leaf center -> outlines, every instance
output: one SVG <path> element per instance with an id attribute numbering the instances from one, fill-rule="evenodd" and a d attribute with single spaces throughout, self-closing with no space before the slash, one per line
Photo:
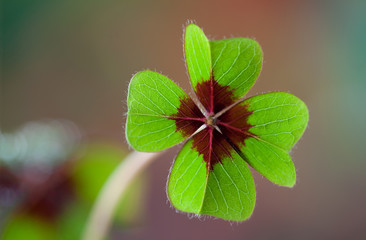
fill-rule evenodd
<path id="1" fill-rule="evenodd" d="M 215 115 L 211 114 L 206 118 L 206 119 L 205 123 L 210 127 L 214 127 L 216 124 L 216 120 L 217 118 L 213 116 Z"/>
<path id="2" fill-rule="evenodd" d="M 195 92 L 197 97 L 202 106 L 206 111 L 203 113 L 190 97 L 181 100 L 181 104 L 178 109 L 178 113 L 171 117 L 175 122 L 177 128 L 183 135 L 192 139 L 192 148 L 196 149 L 200 155 L 203 155 L 203 159 L 207 164 L 207 168 L 212 170 L 214 165 L 221 163 L 224 158 L 232 159 L 231 151 L 237 151 L 241 145 L 243 145 L 246 138 L 250 137 L 248 130 L 252 127 L 248 122 L 248 117 L 252 112 L 248 111 L 247 106 L 240 104 L 242 100 L 238 100 L 233 96 L 233 92 L 226 86 L 222 86 L 216 82 L 212 77 L 209 81 L 204 81 L 196 85 Z"/>

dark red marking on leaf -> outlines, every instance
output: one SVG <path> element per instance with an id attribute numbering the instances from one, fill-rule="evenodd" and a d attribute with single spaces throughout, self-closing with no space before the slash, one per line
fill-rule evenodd
<path id="1" fill-rule="evenodd" d="M 204 117 L 202 113 L 190 97 L 184 99 L 180 99 L 180 106 L 178 109 L 178 114 L 175 116 L 183 119 L 194 118 L 194 119 L 198 118 L 202 118 Z"/>
<path id="2" fill-rule="evenodd" d="M 212 170 L 216 163 L 222 163 L 222 159 L 226 157 L 232 158 L 230 151 L 237 151 L 241 157 L 243 154 L 239 150 L 245 143 L 245 139 L 255 136 L 247 131 L 253 126 L 248 123 L 248 117 L 253 113 L 248 110 L 248 107 L 240 103 L 229 109 L 216 119 L 215 114 L 228 107 L 234 104 L 236 99 L 234 98 L 233 93 L 228 86 L 221 86 L 212 77 L 207 81 L 203 81 L 195 86 L 195 90 L 197 97 L 209 115 L 206 119 L 194 102 L 189 98 L 183 99 L 178 110 L 178 113 L 171 117 L 175 122 L 177 127 L 177 131 L 181 131 L 184 136 L 192 136 L 204 123 L 207 127 L 195 134 L 192 138 L 193 142 L 192 147 L 202 154 L 203 158 L 206 163 L 207 169 Z M 217 128 L 221 131 L 220 133 Z"/>
<path id="3" fill-rule="evenodd" d="M 245 139 L 249 137 L 253 137 L 254 134 L 249 133 L 249 129 L 254 126 L 248 123 L 248 117 L 253 113 L 248 110 L 248 106 L 239 104 L 233 107 L 226 112 L 217 120 L 217 124 L 222 131 L 223 135 L 228 136 L 231 141 L 238 147 L 244 145 Z"/>
<path id="4" fill-rule="evenodd" d="M 195 91 L 198 98 L 209 114 L 217 113 L 234 102 L 233 98 L 233 94 L 231 90 L 230 91 L 228 86 L 221 86 L 211 77 L 208 81 L 204 81 L 196 85 Z"/>
<path id="5" fill-rule="evenodd" d="M 181 131 L 185 137 L 191 136 L 194 132 L 196 132 L 199 127 L 203 125 L 205 121 L 205 117 L 197 106 L 193 101 L 190 97 L 183 99 L 180 100 L 181 103 L 179 108 L 178 109 L 178 113 L 168 118 L 174 120 L 177 128 L 176 132 L 177 131 L 181 130 Z"/>
<path id="6" fill-rule="evenodd" d="M 207 165 L 207 168 L 212 170 L 214 165 L 221 162 L 224 157 L 228 157 L 231 158 L 230 150 L 231 148 L 230 144 L 226 141 L 224 136 L 211 126 L 208 126 L 203 130 L 196 134 L 193 138 L 193 145 L 192 147 L 196 149 L 199 153 L 203 155 L 203 158 Z"/>

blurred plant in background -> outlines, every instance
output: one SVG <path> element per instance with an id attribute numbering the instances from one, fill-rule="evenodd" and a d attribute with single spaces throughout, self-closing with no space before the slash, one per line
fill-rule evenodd
<path id="1" fill-rule="evenodd" d="M 79 239 L 89 215 L 90 210 L 99 192 L 107 178 L 126 155 L 126 151 L 107 142 L 84 142 L 79 129 L 72 122 L 61 120 L 51 120 L 47 121 L 29 122 L 13 133 L 0 133 L 0 219 L 2 239 Z M 121 227 L 139 223 L 142 209 L 141 204 L 143 185 L 143 178 L 138 178 L 125 198 L 121 200 L 120 206 L 114 217 Z"/>
<path id="2" fill-rule="evenodd" d="M 79 147 L 81 136 L 80 132 L 76 125 L 69 121 L 61 120 L 49 120 L 47 121 L 29 122 L 19 129 L 12 133 L 8 133 L 0 132 L 0 158 L 6 163 L 10 165 L 31 165 L 35 165 L 49 168 L 62 161 L 73 153 L 77 147 Z"/>

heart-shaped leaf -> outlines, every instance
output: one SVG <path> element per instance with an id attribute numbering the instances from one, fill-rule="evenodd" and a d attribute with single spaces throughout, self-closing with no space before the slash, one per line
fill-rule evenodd
<path id="1" fill-rule="evenodd" d="M 224 141 L 216 142 L 215 136 L 209 137 L 213 134 L 211 130 L 207 130 L 206 134 L 204 131 L 195 137 L 187 142 L 177 157 L 171 172 L 168 184 L 168 194 L 173 206 L 182 211 L 198 214 L 205 214 L 231 220 L 240 221 L 249 217 L 254 209 L 256 195 L 254 181 L 248 168 L 239 155 Z M 207 143 L 212 146 L 214 150 L 205 149 L 203 154 L 199 154 L 200 150 L 206 146 L 202 145 L 194 146 L 199 141 Z M 207 163 L 213 161 L 220 161 L 210 169 L 207 168 Z"/>
<path id="2" fill-rule="evenodd" d="M 128 114 L 126 126 L 126 137 L 131 146 L 137 150 L 146 152 L 159 151 L 172 146 L 184 140 L 187 136 L 183 135 L 181 130 L 186 129 L 194 129 L 194 132 L 203 122 L 203 117 L 200 111 L 186 93 L 168 78 L 158 73 L 150 71 L 143 71 L 134 75 L 130 82 L 128 94 Z M 179 113 L 179 116 L 175 117 L 172 116 Z M 194 121 L 189 121 L 194 118 Z M 179 126 L 176 124 L 182 124 Z"/>
<path id="3" fill-rule="evenodd" d="M 279 92 L 277 93 L 269 93 L 255 96 L 246 100 L 229 110 L 221 116 L 222 121 L 220 124 L 225 126 L 223 133 L 229 136 L 239 135 L 239 139 L 243 135 L 250 136 L 243 141 L 238 140 L 236 145 L 242 154 L 241 155 L 251 166 L 271 181 L 277 184 L 290 187 L 294 185 L 296 181 L 296 174 L 294 166 L 290 156 L 288 152 L 299 139 L 305 130 L 308 120 L 308 111 L 306 105 L 299 99 L 293 95 L 288 93 Z M 241 108 L 246 108 L 250 113 L 249 117 L 237 115 Z M 247 118 L 247 121 L 252 127 L 243 126 L 243 118 Z M 227 119 L 234 119 L 228 121 Z"/>
<path id="4" fill-rule="evenodd" d="M 235 100 L 243 97 L 251 88 L 257 79 L 260 73 L 262 65 L 262 51 L 260 45 L 255 40 L 246 38 L 235 38 L 231 39 L 228 39 L 210 42 L 212 59 L 213 64 L 212 68 L 213 72 L 213 78 L 219 85 L 229 87 L 227 88 L 233 92 L 232 98 Z"/>

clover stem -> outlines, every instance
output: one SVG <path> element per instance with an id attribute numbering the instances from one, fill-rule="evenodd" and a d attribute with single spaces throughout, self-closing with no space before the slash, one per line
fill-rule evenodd
<path id="1" fill-rule="evenodd" d="M 87 240 L 100 240 L 105 238 L 112 221 L 116 207 L 128 187 L 138 174 L 154 159 L 161 154 L 161 152 L 153 153 L 147 153 L 134 151 L 127 156 L 119 165 L 110 176 L 102 188 L 97 198 L 91 211 L 83 233 L 82 239 Z"/>

